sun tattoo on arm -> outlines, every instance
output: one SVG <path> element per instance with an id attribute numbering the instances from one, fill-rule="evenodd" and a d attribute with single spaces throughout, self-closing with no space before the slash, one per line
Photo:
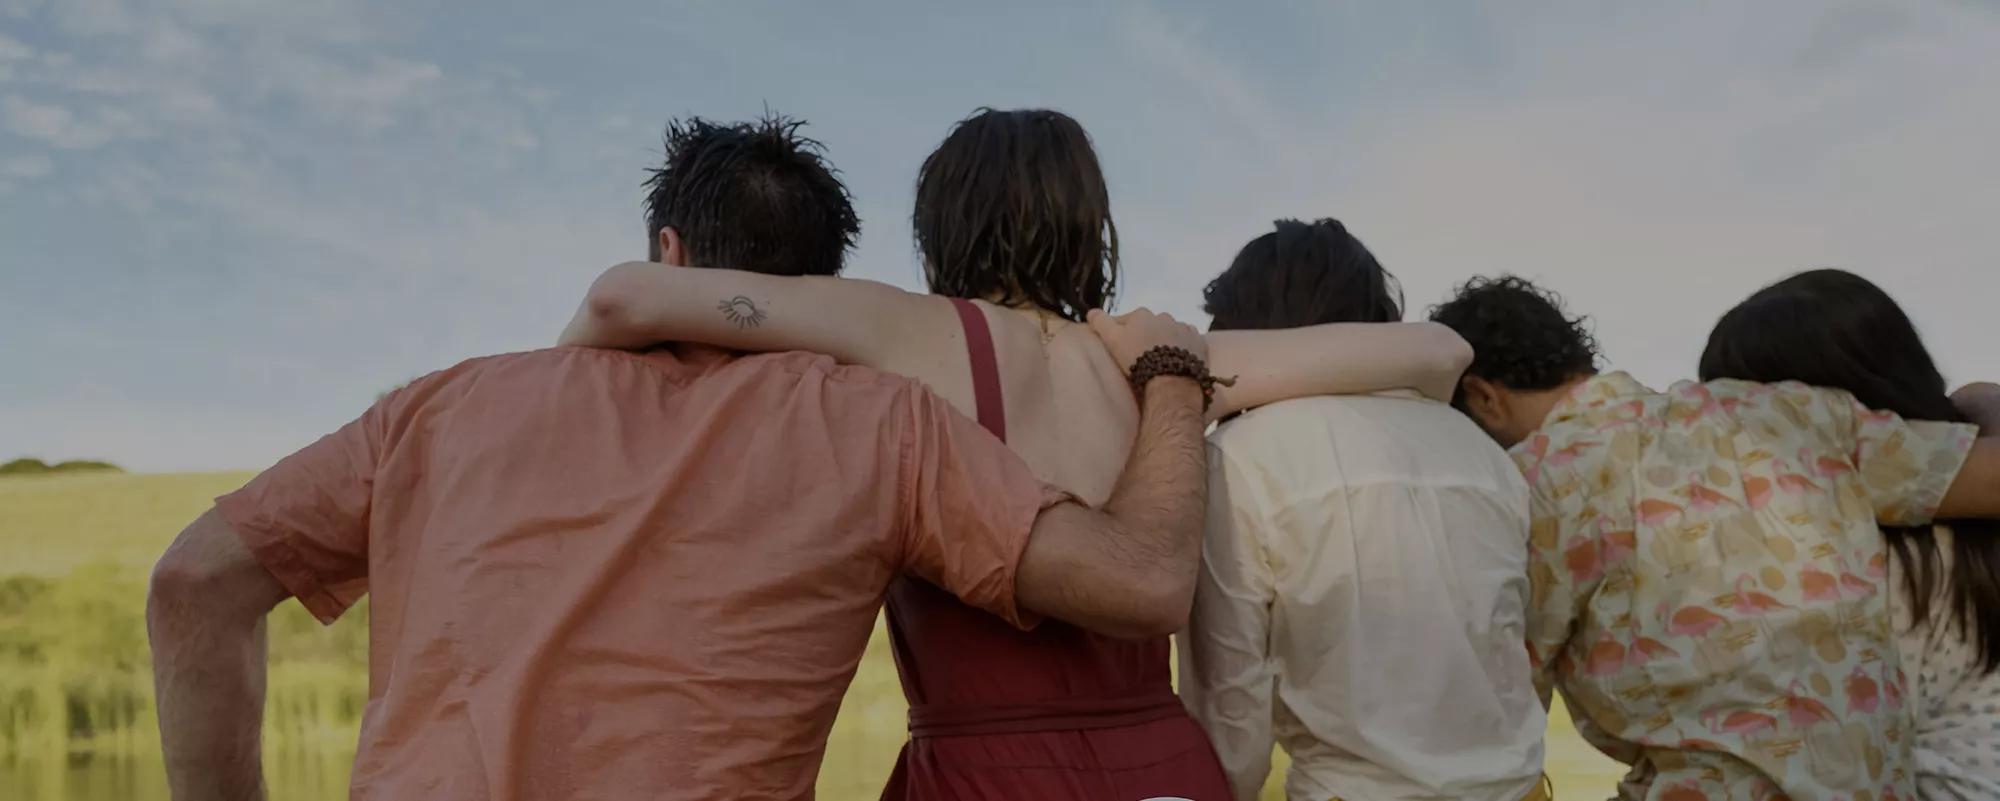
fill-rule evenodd
<path id="1" fill-rule="evenodd" d="M 760 326 L 769 316 L 746 296 L 739 295 L 720 301 L 717 307 L 728 321 L 743 329 Z"/>

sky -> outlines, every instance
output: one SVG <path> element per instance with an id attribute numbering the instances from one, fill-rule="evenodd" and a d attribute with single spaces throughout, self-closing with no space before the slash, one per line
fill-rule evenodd
<path id="1" fill-rule="evenodd" d="M 1592 319 L 1611 364 L 1658 385 L 1689 375 L 1716 316 L 1760 286 L 1802 269 L 1842 266 L 1880 282 L 1910 310 L 1952 381 L 2000 378 L 1992 305 L 2000 280 L 2000 4 L 1935 2 L 1263 4 L 1254 9 L 1162 2 L 957 4 L 328 2 L 324 0 L 0 0 L 0 457 L 103 458 L 143 471 L 258 469 L 359 414 L 380 392 L 468 357 L 549 345 L 599 271 L 646 254 L 639 182 L 661 158 L 660 130 L 675 115 L 744 119 L 769 109 L 807 120 L 855 195 L 864 230 L 848 274 L 921 288 L 908 225 L 916 168 L 954 123 L 979 106 L 1061 108 L 1090 130 L 1107 173 L 1127 271 L 1119 309 L 1145 305 L 1199 321 L 1199 290 L 1243 244 L 1282 217 L 1342 219 L 1405 284 L 1412 319 L 1470 275 L 1512 272 L 1543 282 Z"/>

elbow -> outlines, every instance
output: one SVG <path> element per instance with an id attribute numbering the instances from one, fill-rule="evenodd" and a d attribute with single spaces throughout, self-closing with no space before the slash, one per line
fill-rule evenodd
<path id="1" fill-rule="evenodd" d="M 1427 357 L 1423 370 L 1429 377 L 1419 389 L 1425 394 L 1439 401 L 1450 403 L 1456 394 L 1460 380 L 1475 358 L 1474 349 L 1462 336 L 1447 326 L 1437 323 L 1420 323 L 1428 328 L 1426 335 L 1432 340 L 1426 349 Z"/>
<path id="2" fill-rule="evenodd" d="M 1162 582 L 1157 575 L 1152 581 L 1134 582 L 1123 594 L 1133 602 L 1117 624 L 1117 630 L 1104 632 L 1111 636 L 1135 639 L 1146 639 L 1170 636 L 1184 630 L 1191 614 L 1194 589 L 1192 570 L 1184 580 L 1178 576 Z"/>
<path id="3" fill-rule="evenodd" d="M 221 563 L 184 532 L 153 565 L 148 582 L 146 607 L 148 622 L 155 625 L 182 620 L 192 615 L 210 616 L 226 613 L 244 599 L 245 594 L 232 584 L 228 566 Z M 189 529 L 202 525 L 200 520 Z"/>
<path id="4" fill-rule="evenodd" d="M 168 628 L 189 617 L 189 611 L 199 606 L 211 578 L 202 566 L 192 563 L 172 548 L 155 564 L 149 578 L 146 601 L 146 617 L 149 628 L 157 631 Z"/>
<path id="5" fill-rule="evenodd" d="M 1173 635 L 1185 629 L 1191 616 L 1193 596 L 1193 582 L 1191 578 L 1184 585 L 1158 590 L 1149 606 L 1156 610 L 1144 623 L 1147 637 L 1163 637 Z"/>
<path id="6" fill-rule="evenodd" d="M 583 313 L 596 326 L 615 329 L 629 324 L 632 320 L 637 279 L 636 270 L 647 269 L 648 265 L 640 263 L 624 263 L 611 268 L 594 281 L 588 291 L 584 302 Z"/>
<path id="7" fill-rule="evenodd" d="M 1471 345 L 1459 333 L 1447 326 L 1435 322 L 1424 324 L 1431 327 L 1430 335 L 1436 340 L 1433 349 L 1433 369 L 1443 378 L 1455 383 L 1473 362 L 1475 354 Z"/>
<path id="8" fill-rule="evenodd" d="M 218 578 L 211 567 L 177 547 L 170 547 L 154 565 L 148 583 L 148 606 L 184 606 L 202 598 Z"/>

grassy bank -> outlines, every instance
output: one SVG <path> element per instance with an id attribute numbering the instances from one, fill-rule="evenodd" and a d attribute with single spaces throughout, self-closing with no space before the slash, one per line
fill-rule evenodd
<path id="1" fill-rule="evenodd" d="M 73 789 L 93 780 L 131 789 L 102 797 L 165 798 L 159 790 L 157 732 L 143 619 L 144 579 L 151 562 L 179 529 L 208 506 L 210 499 L 247 481 L 247 473 L 160 475 L 78 473 L 0 478 L 0 790 L 7 789 L 5 774 L 44 776 L 37 788 L 67 781 L 61 797 L 99 798 Z M 366 696 L 366 605 L 359 606 L 333 627 L 321 627 L 294 603 L 284 604 L 270 622 L 271 666 L 264 738 L 274 765 L 307 764 L 298 797 L 333 798 L 323 788 L 340 786 L 345 768 L 338 755 L 350 750 Z M 875 799 L 904 734 L 904 707 L 884 634 L 879 627 L 835 724 L 819 786 L 822 799 Z M 1564 800 L 1604 799 L 1618 775 L 1617 767 L 1577 741 L 1564 718 L 1552 729 L 1550 769 Z M 1281 798 L 1275 779 L 1264 797 Z"/>

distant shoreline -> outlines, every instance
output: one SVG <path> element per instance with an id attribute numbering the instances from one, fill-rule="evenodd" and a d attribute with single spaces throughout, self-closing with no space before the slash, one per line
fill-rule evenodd
<path id="1" fill-rule="evenodd" d="M 90 473 L 124 473 L 123 468 L 108 462 L 96 460 L 68 460 L 52 464 L 33 457 L 16 459 L 0 464 L 0 477 L 59 474 Z"/>

